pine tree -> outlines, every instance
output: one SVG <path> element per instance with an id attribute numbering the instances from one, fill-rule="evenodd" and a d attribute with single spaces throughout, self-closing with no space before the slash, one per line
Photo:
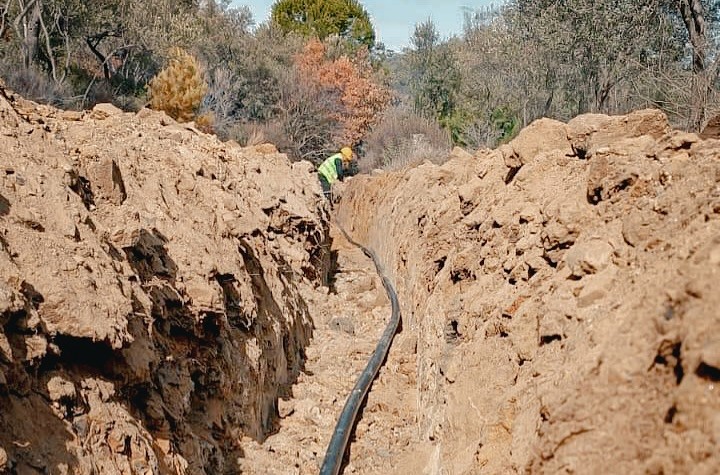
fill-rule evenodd
<path id="1" fill-rule="evenodd" d="M 203 77 L 202 69 L 194 57 L 180 48 L 171 49 L 169 64 L 151 80 L 148 87 L 150 96 L 150 108 L 157 110 L 162 110 L 179 122 L 187 122 L 192 120 L 207 90 L 207 85 Z"/>

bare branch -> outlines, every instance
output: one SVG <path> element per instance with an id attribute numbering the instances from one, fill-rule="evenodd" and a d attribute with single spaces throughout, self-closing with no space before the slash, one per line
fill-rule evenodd
<path id="1" fill-rule="evenodd" d="M 29 12 L 31 8 L 33 8 L 35 5 L 39 0 L 31 0 L 24 8 L 19 15 L 15 18 L 14 22 L 17 26 Z M 19 0 L 20 4 L 21 8 L 22 6 L 22 0 Z M 9 4 L 11 2 L 8 2 L 8 6 Z"/>
<path id="2" fill-rule="evenodd" d="M 7 0 L 0 14 L 0 39 L 4 37 L 7 26 L 7 18 L 9 13 L 9 9 L 12 2 L 12 0 Z"/>
<path id="3" fill-rule="evenodd" d="M 45 45 L 46 51 L 51 68 L 51 73 L 54 81 L 58 83 L 58 78 L 56 65 L 54 55 L 50 41 L 50 36 L 46 27 L 43 17 L 42 12 L 39 16 L 39 22 L 41 29 L 43 35 L 45 39 Z"/>
<path id="4" fill-rule="evenodd" d="M 97 34 L 89 36 L 85 38 L 87 44 L 91 51 L 101 63 L 105 79 L 110 80 L 111 78 L 111 72 L 109 62 L 109 60 L 117 49 L 114 52 L 107 56 L 103 55 L 98 48 L 99 44 L 106 38 L 111 37 L 121 37 L 116 31 L 107 30 Z"/>

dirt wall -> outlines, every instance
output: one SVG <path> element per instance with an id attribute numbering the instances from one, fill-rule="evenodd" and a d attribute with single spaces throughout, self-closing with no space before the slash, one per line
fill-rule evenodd
<path id="1" fill-rule="evenodd" d="M 347 184 L 339 211 L 340 221 L 354 238 L 378 251 L 397 284 L 403 309 L 403 331 L 416 334 L 420 425 L 423 440 L 430 444 L 426 473 L 715 473 L 719 469 L 720 419 L 720 291 L 720 142 L 669 129 L 665 115 L 647 109 L 625 116 L 584 115 L 565 123 L 544 119 L 534 122 L 508 145 L 471 154 L 458 149 L 442 167 L 427 163 L 399 172 L 356 177 Z"/>
<path id="2" fill-rule="evenodd" d="M 271 145 L 243 149 L 233 142 L 225 143 L 156 112 L 125 113 L 107 104 L 82 113 L 62 111 L 25 101 L 0 86 L 0 427 L 0 465 L 12 473 L 140 474 L 157 473 L 236 473 L 242 436 L 263 440 L 276 421 L 276 399 L 295 379 L 304 362 L 304 351 L 313 327 L 301 290 L 324 280 L 327 264 L 327 220 L 319 185 L 310 163 L 291 163 Z"/>

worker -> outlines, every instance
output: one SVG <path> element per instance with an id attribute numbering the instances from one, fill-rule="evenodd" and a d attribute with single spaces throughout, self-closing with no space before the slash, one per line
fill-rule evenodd
<path id="1" fill-rule="evenodd" d="M 332 155 L 325 160 L 318 168 L 319 179 L 321 184 L 324 196 L 329 199 L 331 198 L 331 189 L 334 183 L 338 181 L 343 181 L 344 177 L 349 174 L 353 157 L 353 150 L 349 147 L 343 147 L 340 152 Z"/>

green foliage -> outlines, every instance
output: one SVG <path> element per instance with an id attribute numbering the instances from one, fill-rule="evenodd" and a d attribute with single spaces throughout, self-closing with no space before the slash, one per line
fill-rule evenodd
<path id="1" fill-rule="evenodd" d="M 146 102 L 147 84 L 167 62 L 167 52 L 172 46 L 192 50 L 207 72 L 208 90 L 195 114 L 213 118 L 212 127 L 222 138 L 240 138 L 257 130 L 293 156 L 313 160 L 336 148 L 344 131 L 353 130 L 352 142 L 364 142 L 369 128 L 377 130 L 376 116 L 386 105 L 385 95 L 373 95 L 372 83 L 378 84 L 378 71 L 388 75 L 394 89 L 393 100 L 435 126 L 439 124 L 454 143 L 470 147 L 494 146 L 508 140 L 532 120 L 543 116 L 566 120 L 582 112 L 621 113 L 644 107 L 658 107 L 667 112 L 674 126 L 696 131 L 720 106 L 717 71 L 720 67 L 720 2 L 709 0 L 508 0 L 499 7 L 466 11 L 463 35 L 443 41 L 431 21 L 416 25 L 411 48 L 396 54 L 375 43 L 375 35 L 367 12 L 357 0 L 277 0 L 273 6 L 273 21 L 254 27 L 247 7 L 233 8 L 230 0 L 156 0 L 148 3 L 131 0 L 8 0 L 0 10 L 0 72 L 10 86 L 28 97 L 66 107 L 88 107 L 105 100 L 132 111 Z M 321 76 L 319 88 L 300 83 L 313 75 L 295 68 L 309 36 L 321 38 L 329 68 L 310 68 Z M 368 61 L 357 72 L 343 57 L 352 58 L 370 46 Z"/>
<path id="2" fill-rule="evenodd" d="M 322 40 L 334 35 L 338 36 L 358 45 L 364 45 L 371 49 L 375 42 L 375 33 L 367 12 L 357 0 L 277 0 L 272 7 L 271 20 L 284 32 L 295 32 L 307 37 L 315 36 Z"/>
<path id="3" fill-rule="evenodd" d="M 490 119 L 493 126 L 500 134 L 498 139 L 500 143 L 506 143 L 516 136 L 520 129 L 520 121 L 505 107 L 495 109 L 491 114 Z"/>
<path id="4" fill-rule="evenodd" d="M 567 121 L 579 113 L 594 112 L 617 114 L 644 107 L 661 107 L 677 124 L 698 123 L 695 111 L 711 108 L 719 103 L 713 87 L 698 92 L 703 76 L 691 73 L 692 55 L 684 42 L 691 43 L 675 2 L 660 0 L 513 0 L 498 8 L 467 12 L 463 35 L 446 43 L 453 53 L 460 78 L 453 112 L 444 122 L 453 133 L 454 141 L 471 146 L 493 146 L 512 138 L 518 129 L 543 116 Z M 707 39 L 714 39 L 712 27 L 717 21 L 707 22 Z M 707 44 L 713 55 L 717 55 L 717 47 Z"/>
<path id="5" fill-rule="evenodd" d="M 414 109 L 418 114 L 438 121 L 452 131 L 457 119 L 457 94 L 460 84 L 460 77 L 453 54 L 447 44 L 440 42 L 438 33 L 432 21 L 417 24 L 412 39 L 413 49 L 407 52 L 408 85 Z"/>
<path id="6" fill-rule="evenodd" d="M 569 116 L 584 112 L 609 112 L 612 92 L 624 82 L 638 75 L 655 53 L 672 46 L 669 24 L 662 11 L 657 6 L 657 0 L 569 0 L 561 2 L 553 0 L 516 0 L 511 3 L 507 15 L 518 38 L 538 52 L 539 67 L 553 71 L 552 81 L 563 93 L 563 99 L 570 105 Z"/>

